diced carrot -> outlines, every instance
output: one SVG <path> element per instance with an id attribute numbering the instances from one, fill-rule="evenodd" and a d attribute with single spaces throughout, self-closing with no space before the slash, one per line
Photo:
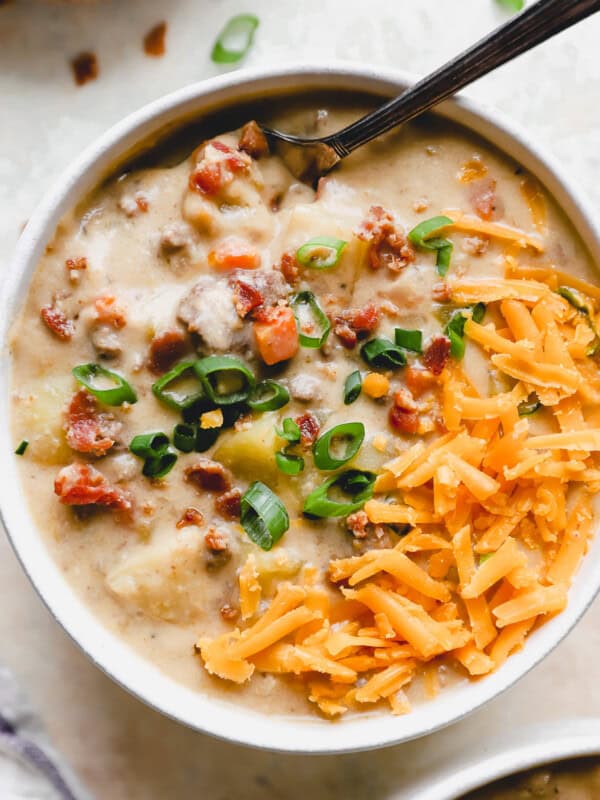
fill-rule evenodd
<path id="1" fill-rule="evenodd" d="M 260 254 L 247 242 L 242 239 L 235 237 L 228 237 L 219 244 L 216 249 L 210 251 L 208 255 L 208 263 L 211 268 L 220 270 L 243 269 L 255 269 L 260 267 L 261 261 Z"/>
<path id="2" fill-rule="evenodd" d="M 258 320 L 254 322 L 254 332 L 260 356 L 267 365 L 272 365 L 291 358 L 296 354 L 299 348 L 298 334 L 294 315 L 292 309 L 288 307 L 272 307 L 264 310 Z"/>

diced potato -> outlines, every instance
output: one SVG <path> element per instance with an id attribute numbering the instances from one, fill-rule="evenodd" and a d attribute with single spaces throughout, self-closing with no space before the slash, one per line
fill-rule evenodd
<path id="1" fill-rule="evenodd" d="M 135 606 L 148 615 L 171 623 L 186 624 L 193 622 L 199 617 L 205 605 L 206 576 L 202 561 L 202 545 L 197 533 L 185 532 L 171 542 L 147 545 L 140 550 L 139 554 L 130 557 L 108 575 L 106 581 L 108 588 L 119 598 Z"/>
<path id="2" fill-rule="evenodd" d="M 40 382 L 18 390 L 14 400 L 15 414 L 15 437 L 28 439 L 27 457 L 47 465 L 62 464 L 68 462 L 71 452 L 66 442 L 63 426 L 65 406 L 74 389 L 73 379 L 69 375 L 44 379 Z"/>
<path id="3" fill-rule="evenodd" d="M 281 441 L 274 431 L 279 417 L 276 413 L 266 413 L 245 430 L 228 432 L 222 435 L 219 445 L 214 454 L 214 458 L 221 463 L 230 468 L 237 474 L 250 480 L 262 479 L 277 480 L 278 474 L 274 455 Z"/>

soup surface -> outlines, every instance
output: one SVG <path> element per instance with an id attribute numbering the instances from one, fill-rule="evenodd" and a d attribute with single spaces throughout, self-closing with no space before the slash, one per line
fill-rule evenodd
<path id="1" fill-rule="evenodd" d="M 436 118 L 425 118 L 358 151 L 313 188 L 294 177 L 254 124 L 203 142 L 180 163 L 134 168 L 105 183 L 62 221 L 38 268 L 12 334 L 14 430 L 27 497 L 41 533 L 72 586 L 100 618 L 157 666 L 190 687 L 273 712 L 340 714 L 386 707 L 399 715 L 450 682 L 477 678 L 498 668 L 535 626 L 561 610 L 592 529 L 591 494 L 600 486 L 596 315 L 600 294 L 588 256 L 570 225 L 531 175 L 484 142 Z M 325 132 L 356 116 L 360 110 L 289 111 L 276 121 L 289 130 Z"/>
<path id="2" fill-rule="evenodd" d="M 596 800 L 600 795 L 600 765 L 597 758 L 592 759 L 581 759 L 555 764 L 505 779 L 487 788 L 471 793 L 463 800 L 533 800 L 533 798 L 559 800 Z"/>

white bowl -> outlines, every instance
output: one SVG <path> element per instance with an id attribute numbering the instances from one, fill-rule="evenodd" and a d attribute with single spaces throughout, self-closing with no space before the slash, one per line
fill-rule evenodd
<path id="1" fill-rule="evenodd" d="M 400 718 L 385 714 L 365 714 L 334 723 L 317 718 L 294 718 L 262 714 L 193 691 L 177 683 L 133 651 L 117 636 L 103 626 L 70 586 L 45 547 L 29 515 L 18 475 L 9 420 L 9 359 L 7 335 L 12 318 L 22 302 L 39 259 L 61 216 L 143 141 L 180 122 L 214 110 L 274 95 L 288 95 L 300 91 L 347 90 L 384 96 L 395 95 L 413 81 L 411 77 L 399 73 L 353 65 L 328 64 L 232 73 L 181 89 L 134 112 L 87 148 L 38 206 L 21 237 L 3 288 L 0 309 L 0 456 L 3 474 L 0 483 L 0 508 L 11 542 L 28 576 L 52 614 L 90 659 L 122 686 L 154 708 L 191 727 L 222 738 L 263 748 L 304 753 L 331 753 L 376 748 L 426 735 L 463 717 L 508 688 L 547 655 L 570 630 L 594 598 L 600 586 L 600 540 L 593 544 L 572 588 L 567 610 L 532 634 L 522 652 L 510 658 L 504 666 L 486 679 L 446 690 L 436 699 L 415 708 L 411 714 Z M 493 113 L 462 99 L 444 103 L 437 112 L 443 117 L 457 121 L 493 142 L 535 175 L 559 201 L 592 252 L 600 256 L 600 240 L 590 212 L 559 168 L 520 132 Z"/>
<path id="2" fill-rule="evenodd" d="M 560 761 L 591 756 L 600 756 L 600 719 L 581 719 L 552 722 L 504 733 L 496 740 L 492 740 L 487 747 L 493 754 L 481 759 L 475 758 L 469 763 L 453 766 L 421 790 L 411 792 L 411 800 L 460 800 L 466 793 L 486 787 L 498 780 L 532 769 L 541 768 Z"/>

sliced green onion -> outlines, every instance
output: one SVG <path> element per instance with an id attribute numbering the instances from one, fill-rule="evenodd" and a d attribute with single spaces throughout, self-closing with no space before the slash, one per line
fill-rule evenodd
<path id="1" fill-rule="evenodd" d="M 220 428 L 204 429 L 198 427 L 195 445 L 195 450 L 198 452 L 204 452 L 214 445 L 218 438 L 221 430 Z"/>
<path id="2" fill-rule="evenodd" d="M 260 20 L 253 14 L 239 14 L 228 20 L 214 44 L 211 54 L 212 61 L 219 64 L 227 64 L 239 62 L 250 48 L 253 42 L 255 32 Z"/>
<path id="3" fill-rule="evenodd" d="M 288 390 L 282 385 L 272 380 L 264 380 L 256 385 L 251 392 L 247 401 L 250 408 L 255 411 L 262 412 L 276 410 L 284 406 L 289 402 L 290 398 Z"/>
<path id="4" fill-rule="evenodd" d="M 76 366 L 72 369 L 72 373 L 76 380 L 85 387 L 99 400 L 103 403 L 110 406 L 119 406 L 126 402 L 134 404 L 137 400 L 137 394 L 123 376 L 94 363 L 89 363 Z M 98 380 L 105 380 L 113 385 L 109 388 L 102 388 L 97 385 Z"/>
<path id="5" fill-rule="evenodd" d="M 538 398 L 536 393 L 531 393 L 527 400 L 523 401 L 518 404 L 518 413 L 521 417 L 525 416 L 529 416 L 535 413 L 542 405 Z"/>
<path id="6" fill-rule="evenodd" d="M 184 423 L 180 423 L 175 426 L 173 433 L 173 444 L 180 452 L 189 453 L 196 449 L 197 427 L 192 424 Z"/>
<path id="7" fill-rule="evenodd" d="M 194 369 L 201 382 L 207 396 L 218 406 L 235 404 L 246 401 L 255 384 L 255 379 L 253 374 L 243 362 L 231 356 L 222 356 L 212 355 L 195 362 Z"/>
<path id="8" fill-rule="evenodd" d="M 355 370 L 347 376 L 344 386 L 344 404 L 349 405 L 355 402 L 361 394 L 362 388 L 362 377 L 359 370 Z"/>
<path id="9" fill-rule="evenodd" d="M 284 439 L 291 444 L 295 444 L 301 441 L 301 432 L 299 427 L 295 421 L 289 417 L 283 420 L 282 429 L 275 429 L 278 436 Z"/>
<path id="10" fill-rule="evenodd" d="M 321 347 L 327 339 L 331 329 L 331 323 L 312 292 L 308 291 L 302 291 L 292 301 L 291 306 L 294 312 L 299 336 L 300 345 L 304 347 L 315 348 Z M 311 336 L 303 332 L 302 326 L 303 322 L 301 318 L 301 310 L 304 305 L 310 309 L 313 324 L 321 333 L 316 336 Z"/>
<path id="11" fill-rule="evenodd" d="M 388 339 L 380 338 L 376 338 L 365 343 L 361 348 L 360 353 L 365 362 L 371 366 L 383 369 L 396 369 L 406 364 L 406 357 L 404 353 L 398 346 Z"/>
<path id="12" fill-rule="evenodd" d="M 483 302 L 479 302 L 473 306 L 471 316 L 472 320 L 476 323 L 480 323 L 483 319 L 485 315 L 486 311 L 486 307 Z"/>
<path id="13" fill-rule="evenodd" d="M 452 357 L 461 361 L 465 353 L 464 328 L 469 316 L 463 309 L 453 314 L 445 327 L 444 332 L 450 340 L 451 346 L 450 352 Z M 478 323 L 483 320 L 486 310 L 485 304 L 481 303 L 477 303 L 471 310 L 471 317 L 473 321 Z"/>
<path id="14" fill-rule="evenodd" d="M 497 0 L 498 4 L 515 13 L 519 12 L 524 8 L 525 4 L 525 0 Z"/>
<path id="15" fill-rule="evenodd" d="M 313 238 L 300 247 L 296 253 L 296 257 L 299 263 L 306 267 L 317 269 L 329 269 L 337 265 L 340 259 L 342 251 L 346 246 L 348 242 L 333 237 L 325 236 Z"/>
<path id="16" fill-rule="evenodd" d="M 247 406 L 244 404 L 237 404 L 233 405 L 222 406 L 221 409 L 223 416 L 223 421 L 222 428 L 231 428 L 235 423 L 247 410 Z M 218 433 L 220 429 L 214 429 Z"/>
<path id="17" fill-rule="evenodd" d="M 593 308 L 583 295 L 576 290 L 566 286 L 562 286 L 557 289 L 557 293 L 565 299 L 576 309 L 585 316 L 588 323 L 594 335 L 594 339 L 590 346 L 586 349 L 586 355 L 593 356 L 597 354 L 600 350 L 600 337 L 594 321 L 594 317 Z"/>
<path id="18" fill-rule="evenodd" d="M 436 263 L 438 274 L 445 276 L 449 268 L 453 247 L 452 242 L 446 239 L 433 236 L 436 232 L 445 227 L 452 224 L 453 220 L 446 216 L 438 216 L 427 220 L 423 221 L 409 232 L 408 237 L 412 244 L 421 249 L 432 251 L 436 251 Z"/>
<path id="19" fill-rule="evenodd" d="M 177 456 L 175 452 L 169 449 L 160 455 L 155 457 L 147 458 L 142 469 L 142 473 L 145 477 L 159 479 L 163 477 L 170 472 L 177 460 Z"/>
<path id="20" fill-rule="evenodd" d="M 26 451 L 29 445 L 29 441 L 25 439 L 20 442 L 20 443 L 14 452 L 16 455 L 23 456 Z"/>
<path id="21" fill-rule="evenodd" d="M 365 429 L 362 422 L 351 422 L 340 424 L 332 428 L 317 439 L 313 446 L 314 463 L 320 470 L 334 470 L 344 465 L 355 456 L 364 441 Z M 336 448 L 341 442 L 343 446 L 342 452 L 338 454 L 331 452 L 332 445 Z"/>
<path id="22" fill-rule="evenodd" d="M 241 499 L 241 524 L 251 540 L 264 550 L 270 550 L 289 528 L 289 516 L 281 500 L 272 492 L 270 488 L 260 481 L 255 481 L 246 491 Z"/>
<path id="23" fill-rule="evenodd" d="M 187 361 L 179 364 L 159 378 L 152 386 L 152 390 L 156 398 L 168 407 L 178 411 L 184 411 L 207 399 L 194 371 L 194 361 Z M 192 377 L 192 384 L 191 391 L 177 391 L 176 382 L 187 380 Z"/>
<path id="24" fill-rule="evenodd" d="M 169 445 L 169 438 L 162 432 L 150 432 L 148 433 L 136 435 L 132 440 L 129 447 L 130 451 L 135 455 L 141 458 L 155 458 L 163 454 L 167 449 Z"/>
<path id="25" fill-rule="evenodd" d="M 407 330 L 399 328 L 395 328 L 395 341 L 396 345 L 410 351 L 418 353 L 422 353 L 422 332 L 419 330 Z"/>
<path id="26" fill-rule="evenodd" d="M 332 476 L 306 498 L 302 512 L 308 517 L 323 518 L 346 516 L 360 509 L 372 496 L 376 475 L 371 472 L 360 470 L 348 470 L 348 471 Z M 328 493 L 332 490 L 336 490 L 344 495 L 349 496 L 350 500 L 340 500 L 332 499 Z"/>
<path id="27" fill-rule="evenodd" d="M 495 553 L 486 553 L 488 554 L 484 554 L 480 555 L 479 560 L 479 566 L 480 566 L 491 558 L 494 554 Z"/>
<path id="28" fill-rule="evenodd" d="M 281 472 L 288 475 L 296 475 L 300 473 L 304 470 L 305 463 L 302 456 L 287 453 L 280 451 L 275 454 L 276 465 Z"/>

